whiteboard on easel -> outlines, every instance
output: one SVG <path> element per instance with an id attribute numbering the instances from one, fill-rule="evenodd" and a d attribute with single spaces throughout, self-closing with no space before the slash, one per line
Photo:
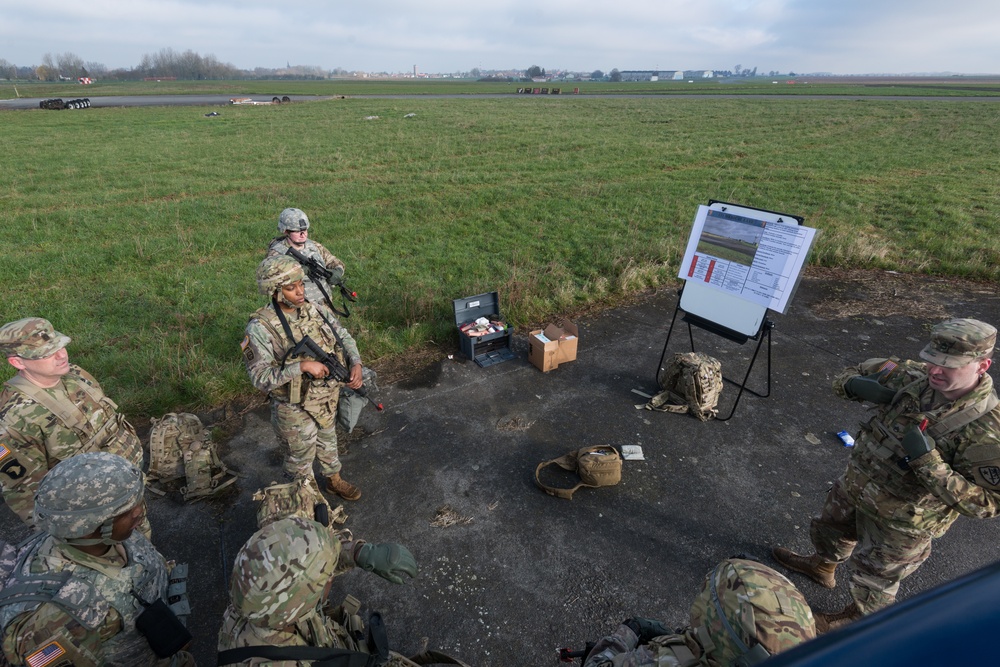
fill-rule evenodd
<path id="1" fill-rule="evenodd" d="M 701 206 L 695 219 L 679 275 L 685 282 L 679 305 L 682 310 L 749 337 L 757 335 L 769 309 L 783 312 L 798 284 L 801 270 L 817 231 L 802 226 L 802 217 L 714 201 L 708 206 Z"/>

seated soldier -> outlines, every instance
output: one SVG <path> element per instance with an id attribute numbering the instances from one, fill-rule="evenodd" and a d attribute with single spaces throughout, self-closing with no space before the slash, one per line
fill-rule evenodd
<path id="1" fill-rule="evenodd" d="M 373 649 L 358 638 L 363 627 L 356 600 L 334 609 L 328 606 L 328 597 L 335 576 L 357 566 L 398 584 L 403 583 L 403 575 L 414 578 L 418 567 L 411 553 L 403 546 L 391 543 L 375 544 L 357 540 L 343 543 L 320 523 L 297 516 L 290 516 L 267 524 L 253 535 L 238 552 L 230 581 L 230 603 L 225 612 L 218 642 L 218 665 L 271 665 L 275 667 L 297 667 L 340 655 L 369 654 Z M 407 666 L 415 664 L 397 654 L 392 653 L 388 665 Z"/>
<path id="2" fill-rule="evenodd" d="M 816 636 L 814 617 L 804 598 L 791 582 L 774 570 L 754 561 L 733 558 L 724 561 L 708 574 L 691 609 L 689 626 L 673 633 L 658 621 L 642 618 L 631 618 L 624 621 L 615 633 L 598 641 L 584 662 L 584 667 L 729 667 L 736 664 L 753 665 Z"/>
<path id="3" fill-rule="evenodd" d="M 171 569 L 146 537 L 136 530 L 145 516 L 143 472 L 119 456 L 104 452 L 81 453 L 58 464 L 42 478 L 34 503 L 34 522 L 40 531 L 14 553 L 10 548 L 0 560 L 0 629 L 4 656 L 14 665 L 72 665 L 82 667 L 194 666 L 194 660 L 184 649 L 191 637 L 176 614 L 189 611 L 178 584 L 187 576 L 184 566 Z M 168 595 L 177 594 L 178 601 L 167 606 Z"/>

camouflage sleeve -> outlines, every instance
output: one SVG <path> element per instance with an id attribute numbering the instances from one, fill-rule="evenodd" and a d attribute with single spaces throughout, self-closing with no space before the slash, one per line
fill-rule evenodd
<path id="1" fill-rule="evenodd" d="M 8 428 L 0 426 L 0 489 L 5 503 L 23 521 L 29 526 L 33 526 L 33 519 L 32 515 L 34 496 L 40 482 L 48 470 L 46 455 L 40 440 L 36 441 Z"/>
<path id="2" fill-rule="evenodd" d="M 894 357 L 890 358 L 873 358 L 854 366 L 845 369 L 834 378 L 832 385 L 834 393 L 839 397 L 848 400 L 862 400 L 849 397 L 844 387 L 848 380 L 859 375 L 866 376 L 878 374 L 883 368 L 890 368 L 889 373 L 879 382 L 884 386 L 897 390 L 916 379 L 915 374 L 923 371 L 923 362 L 902 361 Z"/>
<path id="3" fill-rule="evenodd" d="M 50 665 L 73 665 L 77 667 L 98 667 L 105 664 L 100 632 L 90 631 L 54 604 L 44 603 L 33 612 L 22 614 L 6 627 L 3 640 L 4 651 L 11 663 L 17 665 L 39 664 Z"/>
<path id="4" fill-rule="evenodd" d="M 632 630 L 626 625 L 620 625 L 614 634 L 605 637 L 597 642 L 586 661 L 583 667 L 651 667 L 657 665 L 656 658 L 644 647 L 637 647 L 638 638 Z"/>
<path id="5" fill-rule="evenodd" d="M 963 434 L 972 431 L 973 435 L 960 445 L 951 465 L 943 459 L 938 448 L 910 463 L 911 468 L 923 485 L 945 504 L 962 514 L 974 518 L 990 518 L 1000 514 L 1000 432 L 996 419 L 989 415 L 989 425 L 974 424 L 964 430 Z"/>
<path id="6" fill-rule="evenodd" d="M 241 345 L 242 352 L 249 377 L 254 387 L 263 392 L 268 394 L 276 388 L 285 384 L 301 373 L 300 362 L 287 363 L 282 370 L 279 360 L 275 356 L 271 335 L 266 328 L 254 317 L 246 326 L 246 335 Z"/>
<path id="7" fill-rule="evenodd" d="M 286 254 L 286 245 L 282 243 L 286 237 L 280 236 L 272 239 L 270 242 L 266 252 L 265 258 L 272 257 L 277 255 Z"/>
<path id="8" fill-rule="evenodd" d="M 362 363 L 362 361 L 356 342 L 348 331 L 339 322 L 335 317 L 331 322 L 334 330 L 341 341 L 344 352 L 348 360 L 348 369 L 354 366 Z"/>
<path id="9" fill-rule="evenodd" d="M 321 244 L 315 243 L 316 246 L 325 267 L 333 272 L 334 276 L 332 280 L 334 284 L 342 278 L 345 272 L 345 264 Z"/>

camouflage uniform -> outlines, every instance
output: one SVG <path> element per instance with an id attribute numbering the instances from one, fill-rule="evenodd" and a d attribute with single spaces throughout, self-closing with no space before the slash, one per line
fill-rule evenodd
<path id="1" fill-rule="evenodd" d="M 914 572 L 930 556 L 932 539 L 942 536 L 960 514 L 975 518 L 990 518 L 1000 513 L 1000 406 L 994 407 L 977 419 L 949 432 L 947 419 L 967 409 L 985 405 L 995 395 L 992 378 L 985 373 L 971 392 L 951 402 L 929 387 L 925 362 L 871 359 L 836 376 L 832 387 L 839 397 L 851 399 L 844 385 L 854 376 L 874 376 L 888 360 L 898 365 L 879 383 L 897 393 L 890 403 L 877 405 L 874 416 L 861 427 L 846 470 L 829 491 L 820 515 L 812 520 L 810 534 L 816 552 L 822 559 L 837 563 L 848 562 L 852 570 L 851 593 L 858 610 L 865 615 L 893 603 L 901 580 Z M 912 461 L 906 458 L 900 442 L 906 430 L 927 418 L 927 435 L 934 437 L 935 449 Z M 932 344 L 920 356 L 934 362 Z M 934 329 L 942 330 L 950 321 Z"/>
<path id="2" fill-rule="evenodd" d="M 55 467 L 41 482 L 35 508 L 35 521 L 45 532 L 38 533 L 13 557 L 0 564 L 0 572 L 10 573 L 0 594 L 0 626 L 5 657 L 15 665 L 29 664 L 122 667 L 182 665 L 194 666 L 193 658 L 182 650 L 171 658 L 159 659 L 135 627 L 136 619 L 144 610 L 132 591 L 146 601 L 167 600 L 171 577 L 166 562 L 144 535 L 135 530 L 121 543 L 110 538 L 113 519 L 141 504 L 144 487 L 142 472 L 117 455 L 101 452 L 81 454 Z M 73 545 L 107 544 L 107 552 L 96 557 Z M 88 538 L 100 526 L 102 538 Z"/>
<path id="3" fill-rule="evenodd" d="M 42 477 L 59 462 L 86 451 L 105 451 L 120 455 L 139 467 L 144 463 L 142 445 L 133 428 L 117 410 L 117 405 L 104 394 L 98 382 L 87 372 L 75 365 L 71 365 L 58 386 L 46 389 L 38 387 L 19 374 L 6 382 L 0 395 L 0 484 L 5 502 L 24 521 L 30 525 L 34 494 Z M 39 359 L 55 354 L 69 343 L 70 339 L 52 328 L 51 324 L 40 318 L 27 318 L 4 326 L 0 331 L 0 347 L 9 356 Z"/>
<path id="4" fill-rule="evenodd" d="M 230 581 L 230 603 L 225 611 L 218 641 L 218 651 L 252 646 L 337 648 L 368 653 L 367 645 L 354 639 L 351 632 L 362 634 L 363 627 L 356 600 L 336 608 L 328 607 L 327 587 L 335 576 L 356 566 L 353 555 L 362 543 L 349 542 L 343 545 L 322 524 L 293 515 L 265 525 L 246 542 L 237 555 Z M 314 664 L 310 661 L 284 660 L 275 661 L 262 658 L 250 658 L 239 663 L 219 663 L 249 666 L 298 667 Z M 393 653 L 388 664 L 401 667 L 415 664 Z"/>
<path id="5" fill-rule="evenodd" d="M 268 394 L 271 400 L 271 418 L 277 437 L 286 449 L 285 471 L 292 477 L 312 476 L 313 459 L 319 458 L 322 474 L 328 477 L 338 473 L 342 466 L 338 456 L 336 432 L 337 404 L 342 383 L 329 378 L 311 380 L 303 375 L 299 362 L 310 357 L 287 358 L 283 366 L 281 361 L 294 344 L 287 337 L 273 304 L 259 309 L 249 320 L 241 347 L 250 380 L 257 389 Z M 323 349 L 334 353 L 348 369 L 362 362 L 356 344 L 349 333 L 334 319 L 327 318 L 334 325 L 327 324 L 313 305 L 307 301 L 285 318 L 297 343 L 307 334 Z"/>
<path id="6" fill-rule="evenodd" d="M 325 284 L 321 287 L 332 298 L 338 289 L 335 283 L 343 277 L 345 269 L 345 264 L 321 244 L 307 238 L 302 249 L 295 248 L 307 257 L 318 260 L 321 265 L 332 271 L 334 284 Z M 280 216 L 278 228 L 281 233 L 290 230 L 308 230 L 310 225 L 307 217 L 300 209 L 290 208 L 284 210 Z M 327 306 L 326 301 L 319 287 L 307 273 L 303 278 L 307 300 L 313 304 Z M 287 235 L 276 237 L 271 241 L 267 250 L 266 257 L 271 257 L 279 255 L 286 255 L 291 244 Z"/>
<path id="7" fill-rule="evenodd" d="M 780 573 L 757 562 L 734 558 L 722 562 L 706 576 L 700 593 L 690 610 L 690 625 L 676 633 L 653 637 L 641 646 L 634 630 L 624 623 L 611 635 L 602 639 L 596 644 L 585 663 L 585 667 L 728 667 L 741 658 L 752 664 L 793 647 L 816 636 L 814 619 L 810 607 L 796 587 Z"/>

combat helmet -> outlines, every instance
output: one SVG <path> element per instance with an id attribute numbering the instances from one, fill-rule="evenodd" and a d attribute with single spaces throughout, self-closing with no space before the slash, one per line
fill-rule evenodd
<path id="1" fill-rule="evenodd" d="M 114 519 L 142 502 L 145 483 L 143 473 L 124 458 L 107 452 L 89 452 L 76 455 L 57 464 L 41 479 L 34 505 L 34 522 L 37 527 L 55 537 L 78 545 L 114 544 L 111 535 Z M 101 539 L 80 539 L 100 528 Z"/>
<path id="2" fill-rule="evenodd" d="M 307 216 L 302 210 L 295 208 L 285 208 L 279 216 L 278 229 L 279 233 L 284 233 L 288 231 L 301 231 L 308 230 L 310 224 Z"/>
<path id="3" fill-rule="evenodd" d="M 303 620 L 316 613 L 321 606 L 325 587 L 334 575 L 341 544 L 324 525 L 295 515 L 267 524 L 256 532 L 242 547 L 236 557 L 230 582 L 230 597 L 232 606 L 252 624 L 272 629 L 279 629 Z"/>
<path id="4" fill-rule="evenodd" d="M 701 590 L 690 611 L 690 624 L 698 641 L 705 650 L 705 661 L 712 667 L 733 665 L 739 667 L 751 666 L 816 636 L 815 622 L 811 609 L 800 591 L 782 574 L 758 562 L 737 558 L 731 558 L 722 562 L 706 576 Z"/>
<path id="5" fill-rule="evenodd" d="M 267 296 L 271 296 L 281 287 L 304 279 L 304 274 L 301 264 L 293 258 L 286 255 L 277 255 L 264 259 L 257 268 L 256 279 L 260 293 Z"/>

